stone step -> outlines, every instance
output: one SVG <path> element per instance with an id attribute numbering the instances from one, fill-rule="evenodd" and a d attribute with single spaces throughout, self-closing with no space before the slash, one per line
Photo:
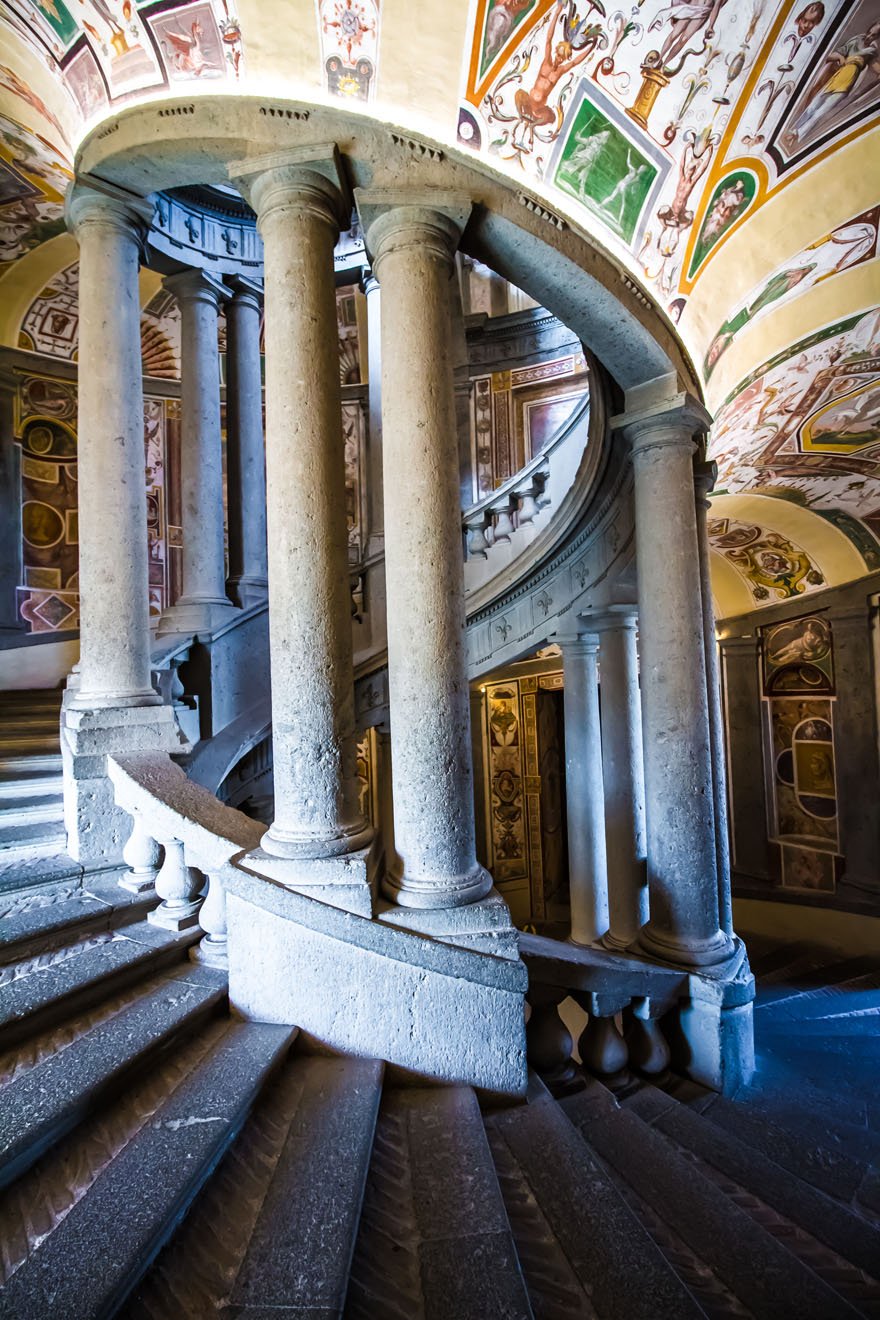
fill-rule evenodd
<path id="1" fill-rule="evenodd" d="M 52 755 L 59 755 L 59 736 L 57 732 L 36 730 L 16 732 L 1 730 L 0 735 L 0 761 L 12 758 Z"/>
<path id="2" fill-rule="evenodd" d="M 28 784 L 48 776 L 56 776 L 63 785 L 62 772 L 62 758 L 59 752 L 54 754 L 14 756 L 0 756 L 0 781 L 3 793 L 10 793 L 20 785 L 22 792 L 26 792 Z"/>
<path id="3" fill-rule="evenodd" d="M 0 852 L 0 895 L 5 900 L 6 896 L 44 886 L 83 877 L 84 867 L 73 859 L 66 851 L 66 838 L 56 843 L 50 851 L 41 851 L 36 845 L 29 849 L 12 849 Z"/>
<path id="4" fill-rule="evenodd" d="M 483 1320 L 488 1317 L 530 1320 L 533 1314 L 523 1279 L 476 1097 L 470 1087 L 403 1087 L 385 1092 L 381 1107 L 345 1311 L 347 1320 L 372 1317 L 441 1320 Z"/>
<path id="5" fill-rule="evenodd" d="M 79 1124 L 89 1112 L 112 1099 L 132 1072 L 182 1031 L 192 1028 L 226 999 L 226 976 L 214 969 L 194 965 L 174 973 L 161 975 L 126 997 L 129 1001 L 94 1025 L 69 1023 L 59 1043 L 45 1036 L 29 1042 L 18 1058 L 4 1060 L 4 1068 L 14 1075 L 0 1093 L 0 1188 L 4 1187 L 38 1159 L 58 1139 Z"/>
<path id="6" fill-rule="evenodd" d="M 57 822 L 63 820 L 63 794 L 54 787 L 47 787 L 40 783 L 40 786 L 34 785 L 27 796 L 8 796 L 0 784 L 0 829 L 20 824 L 43 822 Z"/>
<path id="7" fill-rule="evenodd" d="M 523 1265 L 534 1254 L 529 1246 L 529 1220 L 523 1220 L 518 1205 L 535 1206 L 551 1232 L 557 1261 L 549 1267 L 571 1293 L 576 1285 L 588 1295 L 594 1313 L 602 1320 L 687 1320 L 705 1313 L 624 1201 L 614 1183 L 566 1115 L 536 1079 L 532 1080 L 528 1105 L 488 1113 L 485 1126 L 506 1148 L 520 1172 L 514 1197 L 509 1167 L 503 1172 L 502 1187 L 508 1194 L 507 1206 Z M 538 1315 L 542 1314 L 547 1261 L 525 1276 Z M 564 1279 L 562 1255 L 575 1279 Z"/>
<path id="8" fill-rule="evenodd" d="M 79 936 L 142 919 L 157 901 L 154 893 L 143 896 L 131 895 L 117 885 L 112 898 L 102 898 L 84 889 L 78 877 L 62 884 L 0 896 L 0 966 L 27 958 L 71 940 L 75 931 Z"/>
<path id="9" fill-rule="evenodd" d="M 843 1297 L 730 1197 L 665 1138 L 632 1112 L 607 1103 L 608 1093 L 598 1098 L 594 1089 L 606 1090 L 598 1084 L 561 1102 L 561 1106 L 576 1125 L 583 1138 L 652 1211 L 659 1216 L 741 1303 L 755 1316 L 798 1316 L 802 1320 L 823 1320 L 860 1314 Z"/>
<path id="10" fill-rule="evenodd" d="M 801 1180 L 770 1158 L 712 1122 L 710 1109 L 708 1117 L 692 1111 L 667 1094 L 649 1085 L 644 1085 L 621 1102 L 622 1108 L 635 1114 L 661 1132 L 678 1146 L 693 1152 L 706 1165 L 710 1165 L 752 1193 L 843 1258 L 869 1274 L 880 1272 L 880 1230 L 817 1189 Z"/>
<path id="11" fill-rule="evenodd" d="M 238 1134 L 258 1093 L 289 1049 L 294 1032 L 288 1027 L 232 1022 L 159 1107 L 97 1171 L 88 1186 L 46 1236 L 37 1239 L 0 1294 L 0 1315 L 30 1320 L 56 1316 L 72 1320 L 115 1315 L 165 1243 L 169 1240 L 215 1167 Z M 234 1203 L 227 1206 L 227 1212 L 236 1215 Z"/>
<path id="12" fill-rule="evenodd" d="M 848 974 L 839 981 L 805 989 L 787 997 L 758 1005 L 758 1030 L 763 1031 L 778 1025 L 799 1022 L 830 1013 L 857 1010 L 864 1004 L 872 1003 L 868 997 L 880 988 L 880 973 L 875 960 L 860 959 L 846 964 L 845 970 Z"/>
<path id="13" fill-rule="evenodd" d="M 8 712 L 0 711 L 0 741 L 7 741 L 18 736 L 43 736 L 54 739 L 57 743 L 60 738 L 60 726 L 58 714 L 51 711 L 32 713 L 17 712 L 13 715 Z"/>
<path id="14" fill-rule="evenodd" d="M 21 854 L 23 858 L 31 857 L 37 849 L 42 853 L 57 851 L 59 844 L 67 840 L 63 820 L 55 821 L 26 821 L 22 823 L 6 824 L 0 827 L 0 853 Z"/>
<path id="15" fill-rule="evenodd" d="M 841 1151 L 866 1167 L 873 1164 L 880 1168 L 880 1132 L 869 1130 L 864 1120 L 855 1123 L 833 1108 L 826 1109 L 810 1102 L 813 1097 L 802 1088 L 796 1091 L 788 1086 L 781 1090 L 762 1086 L 752 1087 L 737 1096 L 737 1100 L 746 1110 L 762 1115 L 766 1121 L 799 1132 L 806 1142 L 835 1151 Z"/>
<path id="16" fill-rule="evenodd" d="M 375 1060 L 296 1054 L 282 1066 L 271 1088 L 259 1102 L 239 1138 L 177 1236 L 144 1279 L 127 1315 L 169 1315 L 168 1298 L 177 1314 L 209 1315 L 227 1304 L 231 1314 L 240 1314 L 340 1315 L 344 1303 L 382 1087 L 383 1065 Z M 235 1224 L 229 1225 L 229 1205 L 236 1204 Z M 205 1250 L 205 1244 L 222 1244 L 222 1250 Z"/>
<path id="17" fill-rule="evenodd" d="M 202 935 L 198 928 L 180 933 L 167 931 L 143 921 L 119 931 L 94 934 L 39 955 L 30 960 L 0 969 L 0 1048 L 6 1049 L 136 981 L 179 960 L 188 946 Z"/>

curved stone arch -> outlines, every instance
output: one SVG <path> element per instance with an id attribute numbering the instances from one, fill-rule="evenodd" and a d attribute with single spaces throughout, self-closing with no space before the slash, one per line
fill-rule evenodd
<path id="1" fill-rule="evenodd" d="M 377 120 L 331 108 L 250 96 L 223 95 L 147 103 L 116 112 L 91 129 L 77 151 L 77 176 L 90 175 L 141 196 L 192 183 L 228 183 L 228 163 L 299 147 L 336 142 L 345 160 L 349 178 L 354 186 L 414 190 L 428 188 L 468 193 L 475 206 L 461 244 L 464 252 L 486 262 L 548 308 L 581 337 L 625 393 L 662 381 L 663 396 L 681 390 L 702 394 L 696 371 L 670 322 L 624 267 L 584 227 L 548 210 L 541 201 L 483 162 L 425 139 L 405 138 Z"/>

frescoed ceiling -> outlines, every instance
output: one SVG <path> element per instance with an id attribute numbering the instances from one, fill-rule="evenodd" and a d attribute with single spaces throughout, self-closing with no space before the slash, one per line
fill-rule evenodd
<path id="1" fill-rule="evenodd" d="M 880 0 L 476 0 L 425 0 L 417 9 L 399 0 L 0 0 L 0 342 L 17 345 L 44 289 L 61 287 L 77 251 L 63 228 L 61 203 L 77 141 L 101 116 L 133 99 L 255 90 L 362 110 L 486 159 L 601 243 L 671 317 L 702 374 L 716 423 L 710 449 L 720 468 L 713 547 L 721 608 L 751 608 L 873 570 L 880 561 L 880 276 Z M 157 288 L 146 284 L 144 307 Z"/>

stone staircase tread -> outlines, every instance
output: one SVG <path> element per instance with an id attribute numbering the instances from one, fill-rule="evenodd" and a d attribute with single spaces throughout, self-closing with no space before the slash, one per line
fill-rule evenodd
<path id="1" fill-rule="evenodd" d="M 31 821 L 0 826 L 0 850 L 22 849 L 37 844 L 51 843 L 56 846 L 58 841 L 66 838 L 63 819 L 58 819 L 57 822 Z"/>
<path id="2" fill-rule="evenodd" d="M 861 967 L 855 962 L 848 964 L 846 970 L 852 973 L 836 983 L 803 989 L 783 999 L 757 1005 L 760 1029 L 764 1029 L 777 1023 L 806 1020 L 830 1011 L 831 1006 L 852 1002 L 857 1003 L 861 996 L 869 996 L 872 991 L 880 990 L 880 970 L 875 966 L 865 966 L 866 960 L 859 960 Z"/>
<path id="3" fill-rule="evenodd" d="M 216 973 L 207 977 L 205 968 L 191 969 L 203 973 L 198 979 L 188 978 L 186 971 L 166 976 L 103 1023 L 91 1028 L 64 1048 L 24 1072 L 3 1088 L 0 1110 L 0 1189 L 33 1163 L 52 1143 L 79 1123 L 84 1115 L 114 1093 L 122 1078 L 181 1030 L 192 1026 L 226 998 L 225 977 Z"/>
<path id="4" fill-rule="evenodd" d="M 532 1313 L 476 1097 L 468 1086 L 413 1086 L 388 1089 L 383 1093 L 344 1315 L 352 1320 L 472 1320 L 502 1316 L 512 1320 L 531 1320 Z"/>
<path id="5" fill-rule="evenodd" d="M 9 817 L 18 817 L 21 821 L 51 820 L 63 821 L 63 795 L 55 786 L 38 791 L 32 790 L 27 798 L 4 796 L 0 790 L 0 822 Z"/>
<path id="6" fill-rule="evenodd" d="M 4 964 L 19 957 L 36 942 L 43 944 L 54 936 L 59 937 L 72 927 L 81 932 L 98 929 L 111 921 L 115 910 L 110 904 L 79 889 L 77 880 L 77 888 L 62 889 L 58 898 L 44 903 L 24 904 L 0 916 L 0 964 Z"/>
<path id="7" fill-rule="evenodd" d="M 332 1058 L 304 1055 L 294 1061 L 293 1070 L 301 1076 L 301 1097 L 229 1298 L 229 1305 L 270 1310 L 277 1308 L 338 1315 L 344 1304 L 382 1088 L 383 1064 L 373 1059 Z"/>
<path id="8" fill-rule="evenodd" d="M 501 1135 L 523 1173 L 540 1208 L 574 1272 L 602 1320 L 625 1316 L 630 1320 L 685 1320 L 705 1314 L 623 1199 L 612 1178 L 606 1172 L 560 1106 L 538 1087 L 528 1105 L 487 1115 L 487 1125 Z"/>
<path id="9" fill-rule="evenodd" d="M 5 898 L 11 894 L 73 879 L 80 879 L 84 873 L 84 867 L 69 856 L 66 850 L 66 839 L 61 846 L 57 846 L 50 852 L 43 854 L 36 852 L 22 859 L 11 852 L 7 854 L 0 852 L 0 894 Z"/>
<path id="10" fill-rule="evenodd" d="M 30 778 L 40 779 L 47 775 L 60 776 L 63 762 L 60 752 L 50 754 L 27 756 L 0 756 L 0 783 L 24 781 Z"/>
<path id="11" fill-rule="evenodd" d="M 180 934 L 159 929 L 144 921 L 126 928 L 125 934 L 105 932 L 40 955 L 29 964 L 0 968 L 0 985 L 3 989 L 0 1011 L 0 1046 L 6 1048 L 42 1029 L 62 1014 L 68 1016 L 98 999 L 108 991 L 145 975 L 148 969 L 158 970 L 169 961 L 174 962 L 201 933 L 197 930 Z"/>
<path id="12" fill-rule="evenodd" d="M 185 1078 L 156 1113 L 97 1175 L 86 1192 L 18 1268 L 0 1293 L 0 1316 L 24 1320 L 44 1320 L 51 1314 L 74 1320 L 115 1314 L 188 1210 L 192 1202 L 240 1130 L 261 1087 L 287 1051 L 294 1031 L 287 1027 L 233 1022 L 205 1059 Z"/>
<path id="13" fill-rule="evenodd" d="M 832 1316 L 854 1316 L 859 1313 L 781 1242 L 764 1230 L 746 1211 L 728 1198 L 661 1134 L 634 1113 L 595 1103 L 588 1089 L 561 1102 L 587 1142 L 681 1238 L 756 1317 L 798 1315 L 801 1320 L 828 1320 Z M 797 1311 L 792 1310 L 792 1299 L 797 1299 Z"/>
<path id="14" fill-rule="evenodd" d="M 864 1123 L 860 1124 L 849 1121 L 837 1113 L 829 1114 L 813 1106 L 809 1107 L 802 1103 L 802 1094 L 794 1101 L 789 1090 L 780 1094 L 751 1088 L 736 1098 L 746 1110 L 758 1113 L 766 1120 L 799 1133 L 806 1142 L 846 1154 L 858 1163 L 880 1165 L 880 1132 L 871 1131 Z"/>
<path id="15" fill-rule="evenodd" d="M 800 1179 L 764 1154 L 711 1122 L 711 1114 L 704 1116 L 692 1111 L 650 1086 L 645 1087 L 623 1103 L 623 1107 L 639 1117 L 760 1198 L 822 1243 L 870 1274 L 880 1272 L 880 1231 L 822 1192 Z"/>

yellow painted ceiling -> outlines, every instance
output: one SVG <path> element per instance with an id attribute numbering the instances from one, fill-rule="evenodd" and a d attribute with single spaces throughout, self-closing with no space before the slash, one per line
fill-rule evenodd
<path id="1" fill-rule="evenodd" d="M 758 561 L 787 556 L 792 580 L 807 560 L 828 585 L 880 566 L 880 263 L 877 256 L 880 173 L 880 3 L 876 0 L 709 0 L 702 4 L 647 0 L 618 5 L 594 0 L 302 0 L 194 0 L 175 6 L 131 0 L 0 0 L 0 342 L 15 344 L 30 303 L 76 255 L 61 231 L 60 200 L 78 140 L 122 104 L 169 96 L 251 92 L 338 104 L 476 152 L 597 236 L 673 318 L 705 381 L 707 402 L 718 418 L 710 450 L 721 468 L 719 504 L 730 519 L 777 543 L 759 554 L 755 536 L 734 558 L 714 547 L 730 592 L 740 582 L 755 607 L 779 597 L 761 595 Z"/>

